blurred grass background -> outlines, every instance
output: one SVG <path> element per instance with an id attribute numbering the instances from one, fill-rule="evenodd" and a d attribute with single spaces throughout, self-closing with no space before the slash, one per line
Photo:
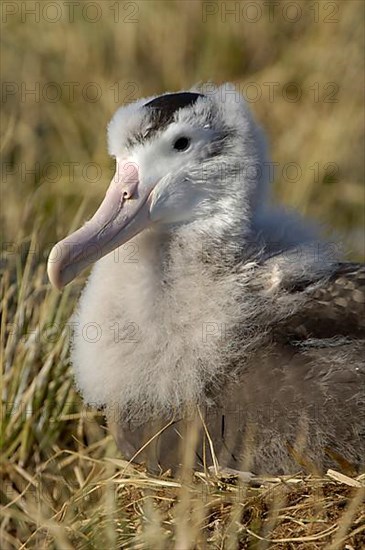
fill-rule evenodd
<path id="1" fill-rule="evenodd" d="M 67 323 L 83 281 L 81 277 L 60 294 L 51 289 L 44 270 L 50 246 L 89 216 L 102 196 L 114 169 L 106 150 L 106 125 L 117 106 L 142 96 L 187 88 L 199 81 L 234 82 L 247 98 L 269 137 L 272 159 L 278 163 L 274 186 L 280 199 L 340 234 L 352 259 L 364 259 L 364 115 L 363 96 L 364 58 L 363 1 L 351 0 L 331 2 L 208 2 L 196 1 L 89 2 L 81 0 L 67 4 L 63 2 L 2 2 L 1 215 L 3 254 L 1 265 L 1 348 L 2 370 L 1 477 L 0 548 L 71 548 L 294 548 L 343 548 L 360 548 L 363 543 L 364 511 L 359 506 L 363 479 L 298 477 L 291 481 L 278 479 L 255 488 L 228 483 L 213 476 L 183 484 L 165 478 L 157 479 L 122 462 L 99 412 L 86 411 L 74 389 L 69 364 L 69 330 Z M 299 165 L 302 174 L 295 182 L 289 164 Z"/>
<path id="2" fill-rule="evenodd" d="M 18 9 L 14 15 L 3 10 L 2 89 L 2 189 L 3 199 L 2 218 L 6 240 L 14 241 L 30 234 L 36 222 L 40 246 L 67 234 L 81 200 L 87 200 L 87 216 L 103 194 L 112 172 L 112 163 L 107 157 L 105 131 L 110 117 L 120 104 L 151 94 L 187 88 L 197 82 L 209 80 L 219 83 L 232 80 L 248 99 L 259 120 L 268 132 L 272 160 L 279 163 L 275 175 L 275 185 L 281 200 L 340 232 L 353 259 L 364 256 L 364 108 L 363 104 L 364 60 L 363 1 L 311 2 L 303 0 L 291 3 L 262 2 L 208 2 L 180 1 L 96 2 L 98 9 L 83 1 L 68 9 L 60 2 L 58 11 L 48 2 L 14 2 Z M 287 163 L 299 164 L 301 175 L 294 181 L 295 175 Z M 39 22 L 25 9 L 34 10 L 34 4 L 39 4 Z M 100 178 L 88 163 L 96 163 L 103 169 Z M 74 182 L 69 180 L 70 169 L 75 174 Z"/>

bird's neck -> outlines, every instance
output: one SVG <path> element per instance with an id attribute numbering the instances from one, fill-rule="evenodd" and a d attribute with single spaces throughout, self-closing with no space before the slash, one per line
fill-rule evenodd
<path id="1" fill-rule="evenodd" d="M 140 236 L 139 246 L 145 262 L 151 262 L 154 266 L 158 265 L 162 279 L 171 281 L 185 277 L 193 277 L 195 273 L 200 273 L 213 274 L 225 266 L 232 266 L 237 260 L 237 255 L 240 253 L 242 259 L 242 243 L 246 241 L 243 233 L 238 231 L 235 225 L 223 224 L 216 220 L 199 221 L 199 222 L 175 226 L 166 230 L 151 231 Z"/>

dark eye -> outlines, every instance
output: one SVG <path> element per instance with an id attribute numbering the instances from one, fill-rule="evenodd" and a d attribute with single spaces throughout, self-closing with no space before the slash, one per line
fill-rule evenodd
<path id="1" fill-rule="evenodd" d="M 190 139 L 186 137 L 180 137 L 174 142 L 173 146 L 176 151 L 182 152 L 188 149 L 190 145 Z"/>

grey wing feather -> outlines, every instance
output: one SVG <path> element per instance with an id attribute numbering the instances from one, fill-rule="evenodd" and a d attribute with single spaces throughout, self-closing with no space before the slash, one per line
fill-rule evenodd
<path id="1" fill-rule="evenodd" d="M 338 265 L 331 275 L 318 283 L 309 282 L 299 290 L 306 297 L 302 308 L 298 312 L 281 323 L 275 333 L 281 333 L 281 337 L 287 340 L 325 339 L 346 337 L 351 338 L 365 338 L 365 265 L 348 263 L 343 263 Z M 296 292 L 295 286 L 288 292 Z"/>

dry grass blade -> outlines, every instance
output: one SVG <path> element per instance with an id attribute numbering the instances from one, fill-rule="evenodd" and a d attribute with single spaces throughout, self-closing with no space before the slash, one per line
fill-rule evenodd
<path id="1" fill-rule="evenodd" d="M 352 487 L 356 487 L 360 488 L 364 486 L 359 480 L 351 478 L 348 476 L 339 472 L 329 469 L 326 474 L 329 478 L 345 484 Z"/>

